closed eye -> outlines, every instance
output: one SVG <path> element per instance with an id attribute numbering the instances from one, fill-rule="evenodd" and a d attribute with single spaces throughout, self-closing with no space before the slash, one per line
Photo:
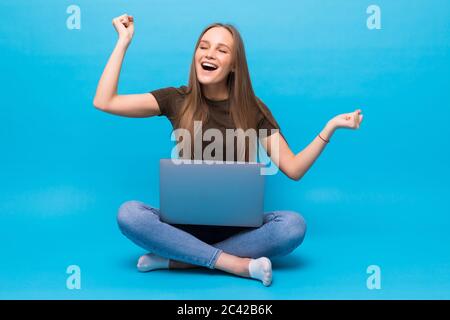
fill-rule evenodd
<path id="1" fill-rule="evenodd" d="M 227 51 L 223 50 L 218 50 L 223 53 L 227 53 Z M 201 47 L 198 48 L 203 49 L 208 49 L 205 47 L 199 46 Z"/>

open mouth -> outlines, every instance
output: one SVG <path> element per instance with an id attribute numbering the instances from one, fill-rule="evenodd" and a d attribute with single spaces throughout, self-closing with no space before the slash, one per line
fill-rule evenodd
<path id="1" fill-rule="evenodd" d="M 218 68 L 219 67 L 214 64 L 206 62 L 202 62 L 204 63 L 201 63 L 201 65 L 203 69 L 203 70 L 212 72 L 213 71 L 217 70 Z"/>

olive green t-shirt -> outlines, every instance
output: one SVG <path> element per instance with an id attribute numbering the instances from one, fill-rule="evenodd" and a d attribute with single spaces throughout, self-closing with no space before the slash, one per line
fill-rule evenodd
<path id="1" fill-rule="evenodd" d="M 229 112 L 230 106 L 229 99 L 223 100 L 211 100 L 205 97 L 205 100 L 209 108 L 209 117 L 206 123 L 202 123 L 202 131 L 204 132 L 210 128 L 218 129 L 222 132 L 223 138 L 223 152 L 220 160 L 227 160 L 226 149 L 227 142 L 226 135 L 226 129 L 236 129 L 236 127 Z M 177 129 L 176 127 L 175 118 L 181 110 L 186 94 L 187 86 L 181 86 L 179 87 L 167 87 L 150 91 L 157 101 L 161 112 L 160 116 L 165 116 L 171 121 L 173 129 Z M 269 136 L 274 133 L 273 129 L 280 129 L 270 123 L 268 120 L 259 109 L 256 111 L 257 121 L 257 128 L 254 128 L 259 135 L 260 129 L 267 129 L 266 136 Z M 234 161 L 238 161 L 238 153 L 236 143 L 234 145 Z M 206 146 L 213 141 L 202 141 L 202 150 L 205 150 Z M 259 99 L 263 107 L 271 115 L 270 111 L 264 103 Z"/>

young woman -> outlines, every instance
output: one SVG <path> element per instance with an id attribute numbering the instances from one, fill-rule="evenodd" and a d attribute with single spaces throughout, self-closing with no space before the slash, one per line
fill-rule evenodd
<path id="1" fill-rule="evenodd" d="M 174 128 L 183 128 L 193 133 L 193 121 L 200 121 L 205 128 L 215 128 L 223 132 L 227 129 L 280 129 L 267 107 L 253 92 L 246 60 L 243 42 L 238 31 L 232 25 L 216 23 L 208 26 L 202 31 L 195 46 L 195 53 L 192 61 L 188 86 L 161 88 L 148 93 L 121 95 L 117 94 L 118 79 L 123 59 L 134 33 L 134 18 L 130 15 L 125 14 L 111 20 L 118 34 L 118 40 L 99 81 L 94 102 L 95 107 L 105 112 L 128 117 L 167 116 Z M 176 269 L 198 267 L 217 269 L 240 276 L 257 279 L 267 286 L 272 283 L 272 267 L 269 258 L 288 254 L 302 243 L 306 230 L 305 221 L 299 213 L 291 211 L 276 211 L 265 213 L 263 226 L 256 228 L 248 228 L 182 225 L 167 224 L 159 220 L 159 209 L 138 201 L 127 201 L 119 209 L 118 222 L 121 232 L 135 243 L 150 252 L 140 257 L 137 266 L 138 270 L 143 272 L 163 268 Z M 331 119 L 307 147 L 296 155 L 292 152 L 280 131 L 262 137 L 260 142 L 271 159 L 285 175 L 295 180 L 301 179 L 321 153 L 337 128 L 358 129 L 363 117 L 359 108 L 353 112 L 338 115 Z M 277 150 L 272 150 L 272 139 L 278 139 Z M 224 147 L 224 154 L 231 151 Z"/>

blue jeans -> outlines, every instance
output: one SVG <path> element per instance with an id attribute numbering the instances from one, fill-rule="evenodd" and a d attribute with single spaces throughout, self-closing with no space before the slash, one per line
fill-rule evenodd
<path id="1" fill-rule="evenodd" d="M 122 233 L 137 245 L 159 256 L 166 258 L 213 269 L 220 253 L 224 252 L 235 256 L 251 258 L 282 256 L 291 252 L 302 243 L 306 230 L 305 219 L 299 214 L 292 211 L 275 211 L 265 213 L 263 225 L 257 228 L 249 227 L 231 227 L 169 224 L 161 221 L 159 215 L 159 209 L 150 206 L 140 201 L 127 201 L 120 206 L 117 219 L 119 227 Z"/>

